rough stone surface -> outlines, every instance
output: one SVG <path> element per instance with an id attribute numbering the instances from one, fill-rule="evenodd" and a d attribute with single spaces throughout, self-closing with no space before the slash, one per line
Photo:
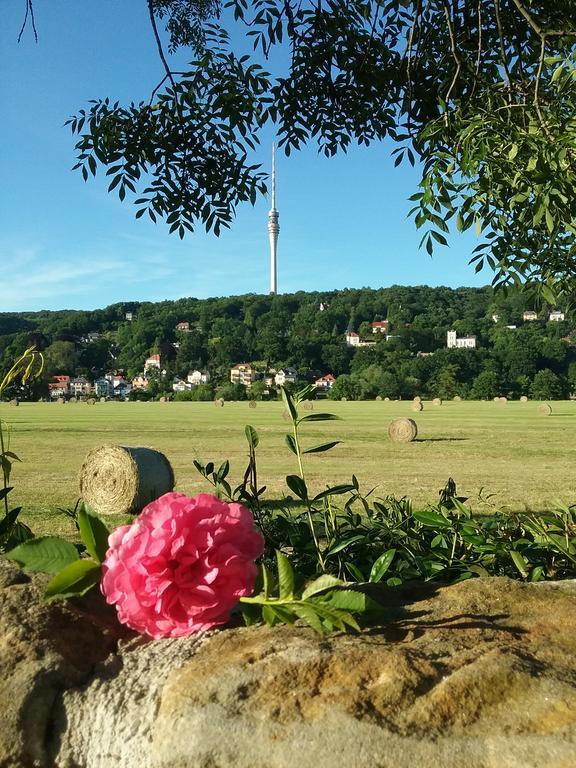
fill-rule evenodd
<path id="1" fill-rule="evenodd" d="M 0 569 L 3 701 L 11 700 L 11 717 L 0 715 L 0 766 L 36 765 L 80 768 L 320 768 L 344 765 L 350 768 L 413 768 L 420 765 L 457 768 L 575 768 L 576 756 L 576 581 L 529 585 L 502 579 L 477 579 L 441 589 L 429 585 L 381 591 L 380 598 L 387 605 L 384 626 L 365 630 L 360 636 L 338 635 L 320 638 L 306 628 L 236 628 L 178 640 L 148 641 L 138 638 L 121 642 L 113 653 L 108 652 L 117 639 L 103 621 L 97 624 L 77 609 L 35 605 L 39 586 L 14 570 Z"/>

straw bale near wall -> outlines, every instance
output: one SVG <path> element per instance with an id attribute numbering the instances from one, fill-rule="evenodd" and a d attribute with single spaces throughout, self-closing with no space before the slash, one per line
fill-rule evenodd
<path id="1" fill-rule="evenodd" d="M 174 489 L 174 475 L 171 465 L 165 455 L 153 449 L 142 447 L 127 447 L 116 445 L 103 445 L 87 453 L 80 474 L 80 494 L 84 501 L 98 514 L 137 514 L 150 502 Z"/>

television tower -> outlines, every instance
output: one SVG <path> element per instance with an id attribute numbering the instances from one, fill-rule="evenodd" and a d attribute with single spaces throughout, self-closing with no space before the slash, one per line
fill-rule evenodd
<path id="1" fill-rule="evenodd" d="M 268 228 L 270 248 L 270 294 L 277 294 L 277 247 L 278 235 L 280 230 L 278 221 L 279 214 L 275 207 L 276 197 L 275 150 L 275 145 L 273 142 L 272 147 L 272 170 L 271 183 L 272 189 L 271 204 L 271 208 L 268 214 Z"/>

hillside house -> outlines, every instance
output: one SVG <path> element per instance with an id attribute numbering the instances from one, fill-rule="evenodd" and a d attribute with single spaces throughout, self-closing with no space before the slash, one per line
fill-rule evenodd
<path id="1" fill-rule="evenodd" d="M 94 383 L 94 393 L 96 397 L 106 397 L 110 396 L 112 389 L 111 381 L 103 377 L 98 379 Z"/>
<path id="2" fill-rule="evenodd" d="M 177 377 L 175 377 L 172 384 L 172 390 L 175 392 L 179 392 L 190 391 L 192 388 L 192 384 Z"/>
<path id="3" fill-rule="evenodd" d="M 250 363 L 238 363 L 230 369 L 230 381 L 235 384 L 239 383 L 249 388 L 256 378 L 256 372 Z"/>
<path id="4" fill-rule="evenodd" d="M 70 377 L 67 375 L 57 375 L 52 377 L 52 381 L 48 383 L 48 387 L 51 398 L 66 397 L 70 394 Z"/>
<path id="5" fill-rule="evenodd" d="M 389 320 L 383 320 L 381 321 L 375 321 L 371 323 L 372 333 L 375 334 L 381 333 L 382 334 L 387 334 L 389 327 Z"/>
<path id="6" fill-rule="evenodd" d="M 71 379 L 69 385 L 70 393 L 72 396 L 79 397 L 91 394 L 92 390 L 92 386 L 90 382 L 84 377 L 77 377 Z"/>
<path id="7" fill-rule="evenodd" d="M 557 310 L 553 310 L 549 315 L 549 321 L 553 322 L 557 322 L 564 321 L 565 319 L 565 315 L 564 313 Z"/>
<path id="8" fill-rule="evenodd" d="M 133 321 L 135 315 L 133 312 L 129 311 L 125 312 L 125 320 L 130 322 Z"/>
<path id="9" fill-rule="evenodd" d="M 325 375 L 318 378 L 314 381 L 314 385 L 319 392 L 327 392 L 331 389 L 337 379 L 331 373 Z"/>
<path id="10" fill-rule="evenodd" d="M 360 346 L 360 337 L 358 333 L 354 331 L 347 331 L 345 337 L 347 346 Z"/>
<path id="11" fill-rule="evenodd" d="M 201 384 L 207 384 L 210 380 L 210 375 L 208 372 L 204 372 L 197 370 L 195 370 L 188 373 L 186 381 L 192 386 L 197 386 Z"/>
<path id="12" fill-rule="evenodd" d="M 177 323 L 174 330 L 184 332 L 189 332 L 190 330 L 190 323 L 185 321 L 184 321 Z"/>
<path id="13" fill-rule="evenodd" d="M 537 312 L 532 310 L 528 310 L 523 312 L 523 316 L 522 317 L 524 322 L 532 322 L 537 320 L 538 318 Z"/>
<path id="14" fill-rule="evenodd" d="M 283 386 L 287 383 L 293 384 L 297 382 L 299 377 L 298 373 L 295 369 L 291 368 L 283 368 L 276 373 L 274 377 L 274 382 L 276 386 Z"/>
<path id="15" fill-rule="evenodd" d="M 447 348 L 476 348 L 476 336 L 457 337 L 456 331 L 447 331 Z"/>
<path id="16" fill-rule="evenodd" d="M 132 389 L 147 390 L 148 388 L 149 381 L 145 374 L 139 374 L 133 378 L 132 383 Z"/>
<path id="17" fill-rule="evenodd" d="M 150 357 L 146 359 L 144 366 L 144 373 L 153 368 L 157 368 L 160 372 L 161 368 L 161 354 L 154 354 L 150 356 Z"/>

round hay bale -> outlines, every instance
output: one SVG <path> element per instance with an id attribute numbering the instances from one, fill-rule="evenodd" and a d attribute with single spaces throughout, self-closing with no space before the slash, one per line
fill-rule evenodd
<path id="1" fill-rule="evenodd" d="M 461 402 L 462 398 L 458 395 L 457 395 L 453 397 L 453 401 L 456 402 Z"/>
<path id="2" fill-rule="evenodd" d="M 313 410 L 314 406 L 312 401 L 308 400 L 306 400 L 305 402 L 304 400 L 303 406 L 304 410 L 311 411 Z"/>
<path id="3" fill-rule="evenodd" d="M 411 410 L 415 412 L 419 412 L 423 410 L 423 403 L 420 401 L 414 401 L 411 406 Z"/>
<path id="4" fill-rule="evenodd" d="M 390 398 L 389 397 L 385 397 L 384 400 L 384 402 L 390 402 Z"/>
<path id="5" fill-rule="evenodd" d="M 388 434 L 391 440 L 395 442 L 400 442 L 404 443 L 413 441 L 416 437 L 418 432 L 416 423 L 413 419 L 407 418 L 398 418 L 389 423 Z"/>
<path id="6" fill-rule="evenodd" d="M 95 405 L 96 401 L 95 398 L 88 398 L 86 401 L 87 404 L 90 405 Z"/>
<path id="7" fill-rule="evenodd" d="M 542 415 L 548 416 L 552 414 L 552 408 L 549 404 L 545 403 L 547 404 L 541 404 L 538 408 L 538 412 Z"/>
<path id="8" fill-rule="evenodd" d="M 523 403 L 527 403 L 528 401 L 528 397 L 525 395 L 524 395 L 520 397 L 520 402 Z"/>
<path id="9" fill-rule="evenodd" d="M 66 400 L 62 397 L 58 397 L 57 399 L 57 403 L 64 404 L 66 403 Z"/>
<path id="10" fill-rule="evenodd" d="M 163 403 L 167 402 L 167 398 L 165 396 L 161 396 L 159 399 L 159 402 Z"/>
<path id="11" fill-rule="evenodd" d="M 75 396 L 71 396 L 69 400 L 70 403 L 75 403 L 77 402 L 77 398 Z"/>
<path id="12" fill-rule="evenodd" d="M 291 421 L 291 417 L 289 412 L 286 410 L 284 410 L 282 416 L 283 420 L 287 421 Z"/>
<path id="13" fill-rule="evenodd" d="M 102 403 L 106 402 L 106 398 L 105 396 L 101 396 L 100 398 L 100 402 Z"/>
<path id="14" fill-rule="evenodd" d="M 150 502 L 174 488 L 174 474 L 168 459 L 161 453 L 150 448 L 138 447 L 127 447 L 107 444 L 94 449 L 86 455 L 80 474 L 80 493 L 85 502 L 98 514 L 137 514 Z"/>
<path id="15" fill-rule="evenodd" d="M 506 397 L 505 396 L 501 396 L 500 398 L 499 396 L 499 402 L 503 404 L 506 404 L 508 402 Z"/>
<path id="16" fill-rule="evenodd" d="M 493 401 L 497 403 L 498 401 L 499 403 L 500 398 L 497 396 L 496 395 L 493 399 Z"/>
<path id="17" fill-rule="evenodd" d="M 216 407 L 223 407 L 224 405 L 224 398 L 220 397 L 222 398 L 219 398 L 215 399 L 214 403 Z"/>
<path id="18" fill-rule="evenodd" d="M 413 398 L 413 402 L 421 402 L 422 400 L 422 398 L 418 395 Z"/>
<path id="19" fill-rule="evenodd" d="M 377 396 L 376 396 L 375 400 L 379 402 L 382 401 L 382 397 L 379 395 Z"/>
<path id="20" fill-rule="evenodd" d="M 257 407 L 257 404 L 255 400 L 250 400 L 249 403 L 249 407 L 253 409 Z"/>
<path id="21" fill-rule="evenodd" d="M 341 401 L 345 402 L 347 401 L 347 397 L 341 397 Z"/>
<path id="22" fill-rule="evenodd" d="M 442 404 L 442 399 L 440 398 L 435 398 L 432 400 L 432 404 L 435 406 L 441 406 Z"/>
<path id="23" fill-rule="evenodd" d="M 18 400 L 15 398 L 11 400 L 10 399 L 9 404 L 12 406 L 19 406 L 19 400 Z"/>

